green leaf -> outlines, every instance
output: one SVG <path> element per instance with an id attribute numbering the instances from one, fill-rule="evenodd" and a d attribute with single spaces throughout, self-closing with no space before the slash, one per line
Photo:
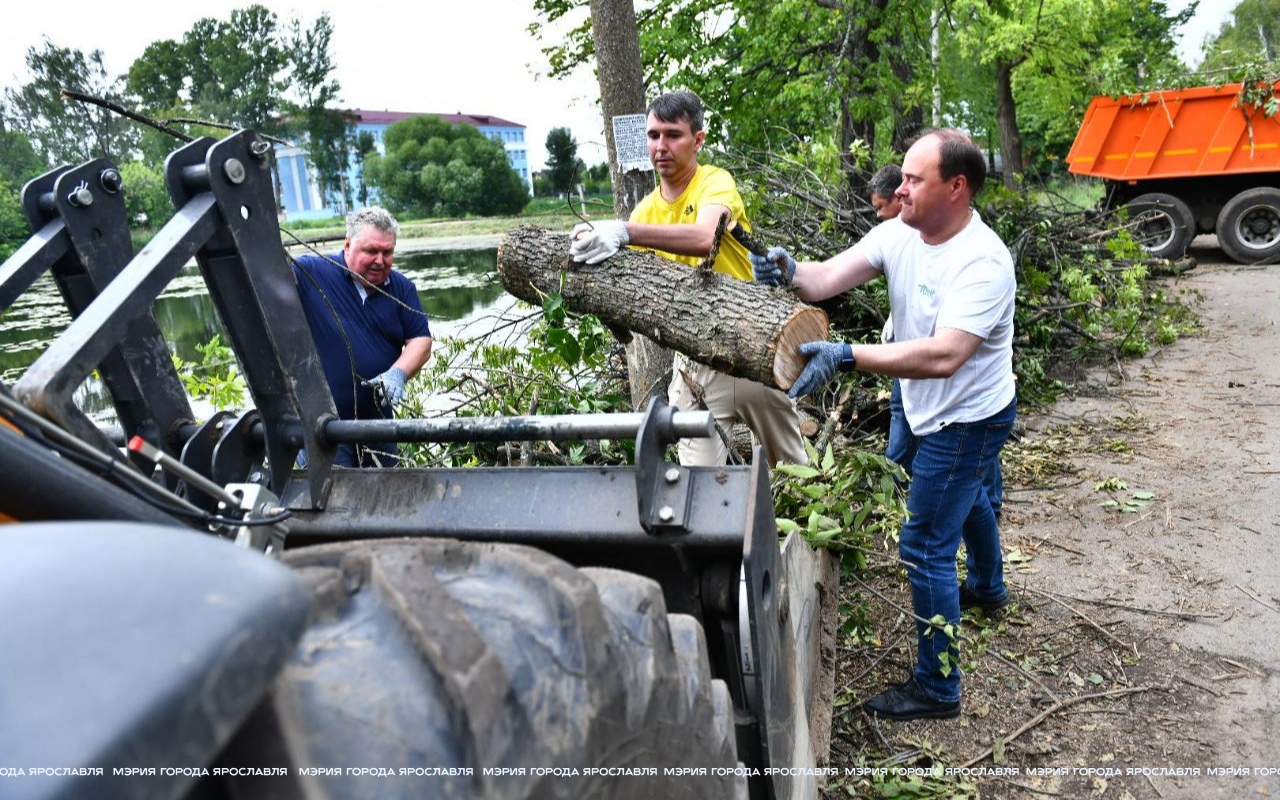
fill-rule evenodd
<path id="1" fill-rule="evenodd" d="M 565 309 L 563 296 L 558 293 L 548 294 L 543 303 L 543 312 L 550 324 L 557 326 L 562 324 L 565 317 Z"/>
<path id="2" fill-rule="evenodd" d="M 576 366 L 581 360 L 582 352 L 577 340 L 571 332 L 562 328 L 552 328 L 546 332 L 546 340 L 554 349 L 556 353 L 565 364 L 571 367 Z"/>
<path id="3" fill-rule="evenodd" d="M 819 476 L 823 473 L 812 467 L 806 465 L 786 464 L 780 464 L 776 467 L 776 471 L 801 479 L 811 479 Z"/>
<path id="4" fill-rule="evenodd" d="M 1126 482 L 1121 479 L 1115 477 L 1111 477 L 1095 483 L 1094 490 L 1099 492 L 1106 491 L 1123 491 L 1128 488 Z"/>

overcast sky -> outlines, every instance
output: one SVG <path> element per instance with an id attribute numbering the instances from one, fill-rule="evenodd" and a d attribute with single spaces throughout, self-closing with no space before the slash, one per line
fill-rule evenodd
<path id="1" fill-rule="evenodd" d="M 334 25 L 332 56 L 345 107 L 399 111 L 488 114 L 525 125 L 531 168 L 540 168 L 545 160 L 545 140 L 552 127 L 570 127 L 579 144 L 579 155 L 590 165 L 605 160 L 597 84 L 592 70 L 581 67 L 571 79 L 558 82 L 545 77 L 546 61 L 526 27 L 536 18 L 529 0 L 277 0 L 257 0 L 276 13 L 282 24 L 296 14 L 307 28 L 326 10 Z M 108 72 L 122 75 L 152 41 L 181 38 L 196 20 L 205 16 L 227 21 L 232 9 L 250 6 L 253 0 L 190 2 L 170 0 L 54 0 L 48 7 L 31 6 L 21 13 L 10 12 L 0 27 L 0 82 L 9 87 L 26 81 L 25 53 L 47 36 L 56 46 L 89 52 L 101 49 Z"/>
<path id="2" fill-rule="evenodd" d="M 1230 19 L 1231 13 L 1238 4 L 1238 0 L 1200 0 L 1194 17 L 1181 29 L 1182 36 L 1178 51 L 1183 61 L 1192 66 L 1196 66 L 1201 62 L 1202 47 L 1205 38 L 1217 34 L 1224 23 Z M 1168 0 L 1167 5 L 1172 13 L 1179 13 L 1190 4 L 1193 0 Z"/>
<path id="3" fill-rule="evenodd" d="M 525 125 L 531 168 L 545 164 L 545 138 L 553 127 L 570 127 L 578 143 L 580 156 L 590 165 L 605 160 L 597 85 L 591 69 L 583 68 L 564 82 L 542 77 L 547 63 L 526 28 L 536 17 L 528 0 L 258 0 L 276 13 L 283 24 L 295 14 L 308 27 L 326 10 L 334 24 L 333 57 L 345 107 L 424 112 L 490 114 Z M 176 0 L 55 0 L 48 6 L 25 6 L 22 12 L 11 11 L 0 26 L 0 82 L 7 87 L 25 81 L 25 53 L 47 36 L 56 46 L 89 52 L 100 49 L 111 74 L 123 74 L 151 41 L 180 39 L 198 17 L 228 18 L 232 9 L 247 7 L 252 0 L 191 2 Z M 1181 51 L 1185 60 L 1197 62 L 1203 37 L 1217 32 L 1236 4 L 1231 0 L 1201 0 L 1196 18 L 1184 28 Z M 1183 9 L 1190 0 L 1169 0 L 1171 10 Z"/>

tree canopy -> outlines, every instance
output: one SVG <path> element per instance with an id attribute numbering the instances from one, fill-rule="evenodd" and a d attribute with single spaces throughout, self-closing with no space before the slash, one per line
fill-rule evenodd
<path id="1" fill-rule="evenodd" d="M 1088 99 L 1125 85 L 1132 92 L 1187 72 L 1175 56 L 1176 33 L 1194 12 L 1194 4 L 1176 15 L 1160 0 L 939 0 L 653 0 L 636 11 L 648 95 L 674 88 L 692 88 L 708 106 L 708 137 L 715 146 L 797 153 L 824 141 L 834 147 L 852 195 L 861 196 L 866 175 L 904 149 L 907 140 L 927 123 L 964 127 L 989 149 L 1000 151 L 1009 174 L 1047 168 L 1067 151 Z M 585 22 L 544 47 L 553 75 L 563 74 L 592 58 L 596 45 Z M 570 22 L 587 12 L 587 0 L 534 0 L 543 20 L 532 27 L 537 34 L 550 22 Z M 1244 0 L 1248 3 L 1274 3 L 1278 0 Z"/>
<path id="2" fill-rule="evenodd" d="M 88 53 L 60 47 L 47 39 L 27 51 L 28 82 L 5 90 L 0 129 L 23 136 L 45 169 L 102 156 L 121 164 L 136 159 L 158 163 L 179 144 L 172 136 L 142 126 L 104 108 L 64 100 L 59 91 L 68 89 L 105 100 L 162 121 L 185 120 L 176 127 L 194 135 L 225 134 L 225 130 L 191 124 L 192 119 L 254 129 L 270 135 L 302 138 L 313 153 L 322 188 L 338 193 L 349 147 L 350 123 L 335 106 L 340 102 L 340 86 L 332 76 L 334 67 L 330 54 L 333 27 L 327 13 L 308 26 L 295 17 L 285 24 L 263 5 L 232 10 L 225 21 L 210 17 L 197 20 L 181 39 L 151 42 L 123 76 L 107 75 L 101 50 Z"/>
<path id="3" fill-rule="evenodd" d="M 276 15 L 260 4 L 233 10 L 225 22 L 208 16 L 197 20 L 179 42 L 168 40 L 151 43 L 128 72 L 128 92 L 143 101 L 144 107 L 167 109 L 177 99 L 210 120 L 271 133 L 279 132 L 282 124 L 279 115 L 286 86 L 283 73 L 291 65 L 290 56 Z"/>
<path id="4" fill-rule="evenodd" d="M 514 214 L 523 209 L 529 199 L 526 184 L 509 164 L 502 144 L 485 136 L 473 125 L 448 123 L 435 116 L 427 115 L 402 120 L 389 126 L 383 136 L 385 155 L 368 155 L 365 160 L 366 181 L 380 191 L 384 203 L 396 213 L 435 217 L 449 216 Z"/>
<path id="5" fill-rule="evenodd" d="M 572 191 L 575 176 L 584 169 L 582 161 L 577 157 L 577 143 L 570 130 L 564 127 L 551 128 L 545 142 L 548 155 L 546 166 L 546 175 L 554 192 L 561 193 Z M 585 180 L 584 176 L 579 175 L 579 180 Z"/>
<path id="6" fill-rule="evenodd" d="M 1205 57 L 1201 69 L 1208 71 L 1228 70 L 1233 66 L 1245 63 L 1269 63 L 1273 65 L 1280 60 L 1280 0 L 1240 0 L 1230 19 L 1225 22 L 1219 31 L 1206 42 Z M 1277 70 L 1272 68 L 1271 74 L 1276 76 Z"/>
<path id="7" fill-rule="evenodd" d="M 118 80 L 107 75 L 101 51 L 96 50 L 87 55 L 78 50 L 59 47 L 45 38 L 40 46 L 27 49 L 26 64 L 32 79 L 24 86 L 5 88 L 5 128 L 23 136 L 48 169 L 61 164 L 74 164 L 95 158 L 108 158 L 119 161 L 131 155 L 137 143 L 139 132 L 133 123 L 103 108 L 81 106 L 62 99 L 61 90 L 68 89 L 119 103 L 126 102 Z"/>

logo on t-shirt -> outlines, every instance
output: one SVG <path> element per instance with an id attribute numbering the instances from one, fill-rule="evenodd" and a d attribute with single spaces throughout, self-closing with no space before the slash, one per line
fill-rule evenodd
<path id="1" fill-rule="evenodd" d="M 920 294 L 927 297 L 931 297 L 935 294 L 935 290 L 926 284 L 922 283 L 918 285 Z"/>
<path id="2" fill-rule="evenodd" d="M 686 206 L 683 212 L 683 215 L 687 216 L 692 214 L 694 211 L 694 205 L 690 204 Z"/>

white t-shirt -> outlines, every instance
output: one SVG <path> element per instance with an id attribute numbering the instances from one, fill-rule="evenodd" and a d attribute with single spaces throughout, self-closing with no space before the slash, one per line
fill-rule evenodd
<path id="1" fill-rule="evenodd" d="M 856 246 L 887 278 L 894 340 L 900 342 L 932 336 L 939 328 L 955 328 L 983 338 L 977 350 L 949 379 L 901 379 L 904 412 L 913 433 L 923 437 L 949 424 L 984 420 L 1006 407 L 1016 395 L 1012 365 L 1013 316 L 1016 286 L 1013 264 L 1008 248 L 973 210 L 969 224 L 951 239 L 935 247 L 925 243 L 917 231 L 896 218 L 874 227 Z"/>

